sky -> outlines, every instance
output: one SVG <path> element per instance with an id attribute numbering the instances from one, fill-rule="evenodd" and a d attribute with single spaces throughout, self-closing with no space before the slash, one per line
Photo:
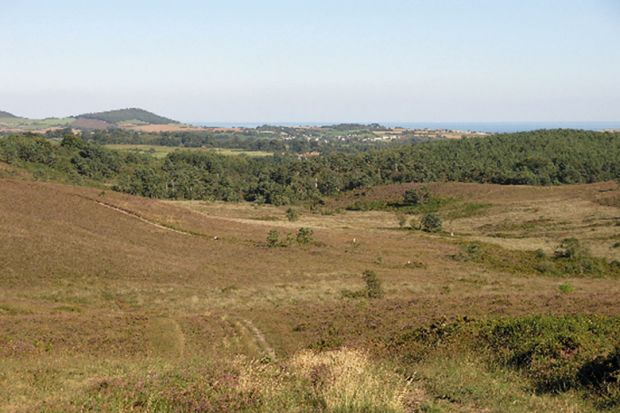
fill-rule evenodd
<path id="1" fill-rule="evenodd" d="M 484 122 L 502 121 L 620 121 L 620 0 L 375 0 L 238 0 L 202 1 L 114 0 L 96 1 L 0 0 L 0 109 L 28 117 L 64 116 L 116 108 L 139 107 L 183 121 L 226 122 L 325 122 L 422 121 Z"/>

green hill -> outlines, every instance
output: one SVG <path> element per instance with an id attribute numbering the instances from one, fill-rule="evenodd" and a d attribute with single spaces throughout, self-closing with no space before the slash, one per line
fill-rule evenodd
<path id="1" fill-rule="evenodd" d="M 8 112 L 2 111 L 0 111 L 0 118 L 18 118 L 18 117 Z"/>
<path id="2" fill-rule="evenodd" d="M 83 114 L 75 117 L 78 118 L 98 120 L 114 124 L 117 124 L 123 122 L 134 122 L 136 121 L 151 124 L 161 124 L 178 123 L 178 122 L 168 118 L 163 117 L 139 108 L 130 108 L 125 109 Z"/>

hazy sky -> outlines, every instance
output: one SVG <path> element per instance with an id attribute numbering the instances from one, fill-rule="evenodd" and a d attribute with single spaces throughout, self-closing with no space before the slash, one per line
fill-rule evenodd
<path id="1" fill-rule="evenodd" d="M 481 1 L 314 0 L 126 1 L 0 0 L 0 109 L 30 117 L 59 116 L 123 107 L 140 107 L 184 121 L 512 121 L 620 120 L 620 0 L 497 0 Z"/>

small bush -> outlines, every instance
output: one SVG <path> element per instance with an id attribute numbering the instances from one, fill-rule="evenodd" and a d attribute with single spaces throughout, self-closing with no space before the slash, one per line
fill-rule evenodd
<path id="1" fill-rule="evenodd" d="M 421 220 L 421 227 L 422 231 L 429 232 L 438 232 L 442 230 L 442 223 L 441 218 L 437 215 L 433 213 L 429 213 L 424 215 Z"/>
<path id="2" fill-rule="evenodd" d="M 570 293 L 574 291 L 574 287 L 570 284 L 568 283 L 564 283 L 559 286 L 560 293 L 561 292 L 565 294 Z"/>
<path id="3" fill-rule="evenodd" d="M 430 192 L 427 187 L 423 187 L 418 189 L 413 189 L 405 191 L 403 195 L 403 204 L 405 205 L 412 206 L 421 205 L 426 203 L 431 200 L 431 196 Z"/>
<path id="4" fill-rule="evenodd" d="M 274 248 L 280 246 L 279 233 L 274 229 L 273 229 L 269 231 L 269 232 L 266 239 L 267 243 L 268 248 Z"/>
<path id="5" fill-rule="evenodd" d="M 296 237 L 296 241 L 301 245 L 306 245 L 312 242 L 313 240 L 313 229 L 303 227 L 299 229 Z"/>
<path id="6" fill-rule="evenodd" d="M 407 223 L 407 216 L 399 213 L 397 216 L 398 224 L 401 229 L 405 227 Z"/>
<path id="7" fill-rule="evenodd" d="M 299 219 L 300 215 L 298 211 L 292 208 L 288 208 L 286 212 L 287 219 L 292 222 L 295 221 L 297 221 Z"/>
<path id="8" fill-rule="evenodd" d="M 366 293 L 367 297 L 372 299 L 379 298 L 383 297 L 384 293 L 383 291 L 381 282 L 377 276 L 375 272 L 368 270 L 363 273 L 364 280 L 366 283 Z"/>
<path id="9" fill-rule="evenodd" d="M 580 242 L 575 238 L 568 238 L 564 239 L 556 249 L 554 255 L 557 258 L 575 259 L 590 255 L 589 251 L 586 247 L 582 246 Z"/>

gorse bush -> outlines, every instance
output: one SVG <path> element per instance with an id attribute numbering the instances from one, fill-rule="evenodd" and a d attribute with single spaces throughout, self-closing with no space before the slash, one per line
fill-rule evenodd
<path id="1" fill-rule="evenodd" d="M 558 287 L 560 292 L 566 294 L 570 293 L 574 291 L 574 287 L 571 284 L 567 283 L 563 283 Z"/>
<path id="2" fill-rule="evenodd" d="M 277 230 L 270 230 L 268 233 L 266 240 L 267 244 L 268 247 L 273 248 L 280 246 L 280 243 L 279 234 Z"/>
<path id="3" fill-rule="evenodd" d="M 420 223 L 421 225 L 421 230 L 427 232 L 440 232 L 442 229 L 442 223 L 441 218 L 437 215 L 433 213 L 429 213 L 422 216 Z"/>
<path id="4" fill-rule="evenodd" d="M 310 244 L 313 240 L 313 230 L 309 228 L 301 227 L 303 228 L 299 228 L 296 238 L 296 241 L 301 245 L 305 245 Z"/>
<path id="5" fill-rule="evenodd" d="M 292 208 L 288 208 L 286 211 L 286 215 L 288 220 L 292 222 L 298 220 L 300 215 L 298 211 Z"/>
<path id="6" fill-rule="evenodd" d="M 423 187 L 418 189 L 413 189 L 405 191 L 403 195 L 403 204 L 409 206 L 415 206 L 419 205 L 424 204 L 431 200 L 431 196 L 430 192 L 427 187 Z"/>
<path id="7" fill-rule="evenodd" d="M 364 289 L 358 290 L 353 291 L 348 289 L 342 290 L 342 296 L 346 298 L 366 298 L 375 299 L 382 298 L 384 295 L 382 284 L 375 272 L 369 270 L 363 271 L 362 277 L 366 285 Z"/>
<path id="8" fill-rule="evenodd" d="M 383 287 L 382 289 L 382 284 L 375 272 L 368 270 L 363 272 L 363 278 L 366 284 L 366 296 L 371 299 L 382 298 L 384 294 Z"/>
<path id="9" fill-rule="evenodd" d="M 556 258 L 576 259 L 591 255 L 590 254 L 590 251 L 580 243 L 578 239 L 572 238 L 568 238 L 561 241 L 560 245 L 555 250 L 554 254 Z"/>

